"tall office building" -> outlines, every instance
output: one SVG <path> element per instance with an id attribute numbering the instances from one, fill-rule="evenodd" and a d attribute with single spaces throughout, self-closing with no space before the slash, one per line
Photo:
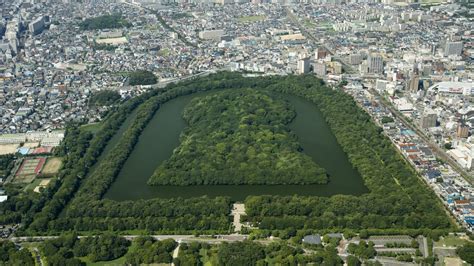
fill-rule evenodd
<path id="1" fill-rule="evenodd" d="M 328 54 L 326 50 L 326 49 L 321 48 L 317 48 L 315 51 L 315 57 L 316 61 L 318 59 L 324 59 Z"/>
<path id="2" fill-rule="evenodd" d="M 354 65 L 359 65 L 362 61 L 363 58 L 361 54 L 353 54 L 349 55 L 349 64 Z"/>
<path id="3" fill-rule="evenodd" d="M 419 76 L 415 74 L 408 80 L 407 85 L 407 89 L 411 92 L 417 92 L 419 88 Z"/>
<path id="4" fill-rule="evenodd" d="M 367 63 L 368 69 L 368 73 L 372 73 L 379 74 L 383 73 L 383 59 L 380 55 L 376 54 L 372 54 L 368 56 Z"/>
<path id="5" fill-rule="evenodd" d="M 426 110 L 421 119 L 421 128 L 427 128 L 434 127 L 436 126 L 437 118 L 437 114 L 432 110 Z"/>
<path id="6" fill-rule="evenodd" d="M 469 135 L 469 126 L 468 126 L 462 122 L 462 123 L 458 125 L 457 130 L 457 137 L 460 138 L 467 138 Z"/>
<path id="7" fill-rule="evenodd" d="M 314 65 L 314 70 L 313 70 L 316 75 L 321 78 L 325 77 L 327 71 L 326 66 L 324 62 L 316 62 Z"/>
<path id="8" fill-rule="evenodd" d="M 463 43 L 461 42 L 447 42 L 445 48 L 445 56 L 456 55 L 461 55 L 463 48 Z"/>
<path id="9" fill-rule="evenodd" d="M 44 30 L 45 26 L 45 18 L 46 17 L 42 16 L 29 23 L 28 27 L 30 32 L 32 35 L 36 35 L 40 33 Z"/>
<path id="10" fill-rule="evenodd" d="M 298 66 L 297 73 L 300 74 L 304 74 L 308 73 L 310 68 L 310 64 L 309 57 L 308 57 L 305 55 L 300 55 L 298 62 Z"/>

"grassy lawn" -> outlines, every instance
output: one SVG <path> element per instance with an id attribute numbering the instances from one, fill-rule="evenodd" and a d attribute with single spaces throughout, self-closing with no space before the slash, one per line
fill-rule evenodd
<path id="1" fill-rule="evenodd" d="M 469 266 L 469 264 L 467 263 L 463 263 L 461 259 L 457 257 L 455 258 L 450 257 L 446 257 L 445 256 L 444 261 L 441 262 L 441 265 L 446 266 L 452 266 L 456 265 Z"/>
<path id="2" fill-rule="evenodd" d="M 164 48 L 158 51 L 158 55 L 163 56 L 167 56 L 171 53 L 170 49 L 166 48 Z"/>
<path id="3" fill-rule="evenodd" d="M 79 258 L 88 265 L 95 266 L 106 266 L 125 265 L 125 256 L 124 256 L 117 259 L 109 261 L 104 261 L 92 262 L 86 257 Z"/>
<path id="4" fill-rule="evenodd" d="M 448 2 L 445 0 L 421 0 L 421 3 L 424 4 L 430 4 L 439 3 Z"/>
<path id="5" fill-rule="evenodd" d="M 305 18 L 303 21 L 303 25 L 306 27 L 314 27 L 317 25 L 309 19 Z"/>
<path id="6" fill-rule="evenodd" d="M 218 249 L 212 248 L 210 250 L 206 249 L 202 249 L 200 250 L 200 254 L 202 257 L 201 259 L 204 266 L 209 266 L 218 265 L 217 250 Z M 212 252 L 210 256 L 208 256 L 208 251 Z"/>
<path id="7" fill-rule="evenodd" d="M 102 125 L 101 123 L 93 123 L 89 124 L 86 124 L 81 126 L 81 129 L 87 131 L 88 131 L 94 134 L 99 130 L 100 130 L 100 129 Z"/>
<path id="8" fill-rule="evenodd" d="M 32 182 L 25 186 L 24 191 L 27 192 L 33 192 L 34 188 L 39 185 L 42 180 L 43 179 L 35 178 Z"/>
<path id="9" fill-rule="evenodd" d="M 435 242 L 435 247 L 455 247 L 460 246 L 464 244 L 469 241 L 455 236 L 447 236 L 437 242 Z"/>
<path id="10" fill-rule="evenodd" d="M 332 25 L 334 24 L 329 21 L 323 21 L 317 24 L 320 28 L 321 27 L 329 29 L 332 29 L 333 27 Z"/>
<path id="11" fill-rule="evenodd" d="M 22 243 L 21 246 L 29 250 L 31 253 L 34 259 L 35 265 L 40 266 L 36 258 L 36 256 L 35 248 L 39 250 L 39 248 L 41 244 L 40 242 L 25 242 L 27 243 Z M 41 261 L 44 263 L 46 261 L 44 257 L 42 256 L 41 252 L 39 252 L 40 258 L 41 256 Z"/>
<path id="12" fill-rule="evenodd" d="M 238 21 L 242 23 L 249 22 L 254 22 L 261 21 L 266 19 L 266 16 L 262 15 L 256 15 L 254 16 L 245 16 L 238 18 Z"/>

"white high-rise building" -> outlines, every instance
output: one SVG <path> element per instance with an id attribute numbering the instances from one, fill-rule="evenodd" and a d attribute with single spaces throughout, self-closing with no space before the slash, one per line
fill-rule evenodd
<path id="1" fill-rule="evenodd" d="M 461 42 L 447 42 L 445 48 L 445 56 L 456 55 L 461 55 L 463 48 L 463 43 Z"/>
<path id="2" fill-rule="evenodd" d="M 297 73 L 300 74 L 305 74 L 309 72 L 310 66 L 310 59 L 308 56 L 304 55 L 300 55 L 298 62 L 298 66 Z"/>
<path id="3" fill-rule="evenodd" d="M 367 61 L 368 73 L 372 73 L 379 74 L 383 73 L 383 58 L 379 55 L 375 54 L 371 54 L 370 56 L 369 54 Z"/>

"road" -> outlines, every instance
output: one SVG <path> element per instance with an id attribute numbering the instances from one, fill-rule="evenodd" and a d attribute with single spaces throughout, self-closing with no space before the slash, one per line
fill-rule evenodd
<path id="1" fill-rule="evenodd" d="M 391 113 L 403 124 L 408 127 L 407 124 L 411 125 L 399 112 L 376 91 L 374 89 L 370 89 L 371 95 L 378 97 L 379 101 L 378 102 L 386 108 L 390 110 Z M 460 227 L 464 227 L 462 223 L 454 216 L 444 203 L 442 196 L 434 191 L 434 193 L 443 204 L 444 208 L 443 208 L 448 217 L 450 218 L 453 223 Z M 427 181 L 418 173 L 417 176 L 426 186 L 433 191 L 433 189 Z M 393 142 L 390 136 L 385 133 L 385 131 L 382 133 Z M 403 156 L 407 162 L 413 165 L 407 157 Z M 382 125 L 380 124 L 374 119 L 377 125 L 381 127 Z M 430 146 L 430 142 L 422 139 L 424 141 Z M 358 103 L 359 107 L 364 108 L 363 106 Z M 433 150 L 433 152 L 436 156 L 436 151 Z"/>
<path id="2" fill-rule="evenodd" d="M 390 266 L 393 265 L 415 265 L 417 264 L 413 263 L 397 261 L 394 258 L 393 260 L 391 259 L 376 257 L 375 258 L 375 259 L 384 265 Z"/>
<path id="3" fill-rule="evenodd" d="M 385 107 L 389 109 L 391 113 L 395 116 L 408 128 L 414 131 L 432 150 L 437 157 L 445 161 L 456 171 L 461 174 L 464 179 L 472 185 L 472 177 L 463 169 L 443 150 L 438 146 L 432 142 L 430 138 L 425 135 L 424 132 L 410 122 L 400 113 L 396 110 L 392 104 L 391 104 L 384 98 L 374 89 L 371 89 L 371 91 L 374 95 L 379 97 L 381 101 L 380 101 Z"/>
<path id="4" fill-rule="evenodd" d="M 183 77 L 171 79 L 161 82 L 157 83 L 159 84 L 152 85 L 152 88 L 163 88 L 169 84 L 182 81 L 199 77 L 203 77 L 217 72 L 226 70 L 226 68 L 219 68 L 221 69 L 212 70 L 208 70 L 195 74 Z"/>
<path id="5" fill-rule="evenodd" d="M 217 235 L 213 237 L 211 236 L 205 236 L 183 235 L 149 235 L 157 240 L 172 239 L 180 243 L 199 242 L 205 242 L 211 244 L 216 244 L 224 242 L 233 242 L 242 241 L 248 238 L 248 235 Z M 11 237 L 10 240 L 14 242 L 40 242 L 52 239 L 58 238 L 60 236 L 32 236 L 28 237 Z M 141 237 L 144 235 L 124 235 L 123 237 L 128 240 L 132 240 L 139 237 Z M 90 236 L 78 236 L 79 238 L 88 237 Z"/>
<path id="6" fill-rule="evenodd" d="M 376 251 L 379 252 L 386 252 L 403 253 L 415 253 L 416 251 L 416 249 L 414 248 L 376 248 Z"/>

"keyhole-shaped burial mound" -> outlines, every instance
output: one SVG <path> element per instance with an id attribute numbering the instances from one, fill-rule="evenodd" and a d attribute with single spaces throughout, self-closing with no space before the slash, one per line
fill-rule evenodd
<path id="1" fill-rule="evenodd" d="M 308 156 L 304 154 L 296 136 L 291 131 L 288 126 L 296 114 L 292 107 L 280 96 L 274 95 L 269 92 L 246 89 L 240 90 L 227 90 L 206 96 L 194 98 L 184 110 L 183 116 L 188 125 L 180 137 L 180 145 L 174 151 L 171 157 L 160 165 L 148 181 L 149 185 L 233 185 L 248 184 L 252 185 L 275 184 L 320 184 L 327 183 L 328 179 L 325 169 L 318 165 Z"/>

